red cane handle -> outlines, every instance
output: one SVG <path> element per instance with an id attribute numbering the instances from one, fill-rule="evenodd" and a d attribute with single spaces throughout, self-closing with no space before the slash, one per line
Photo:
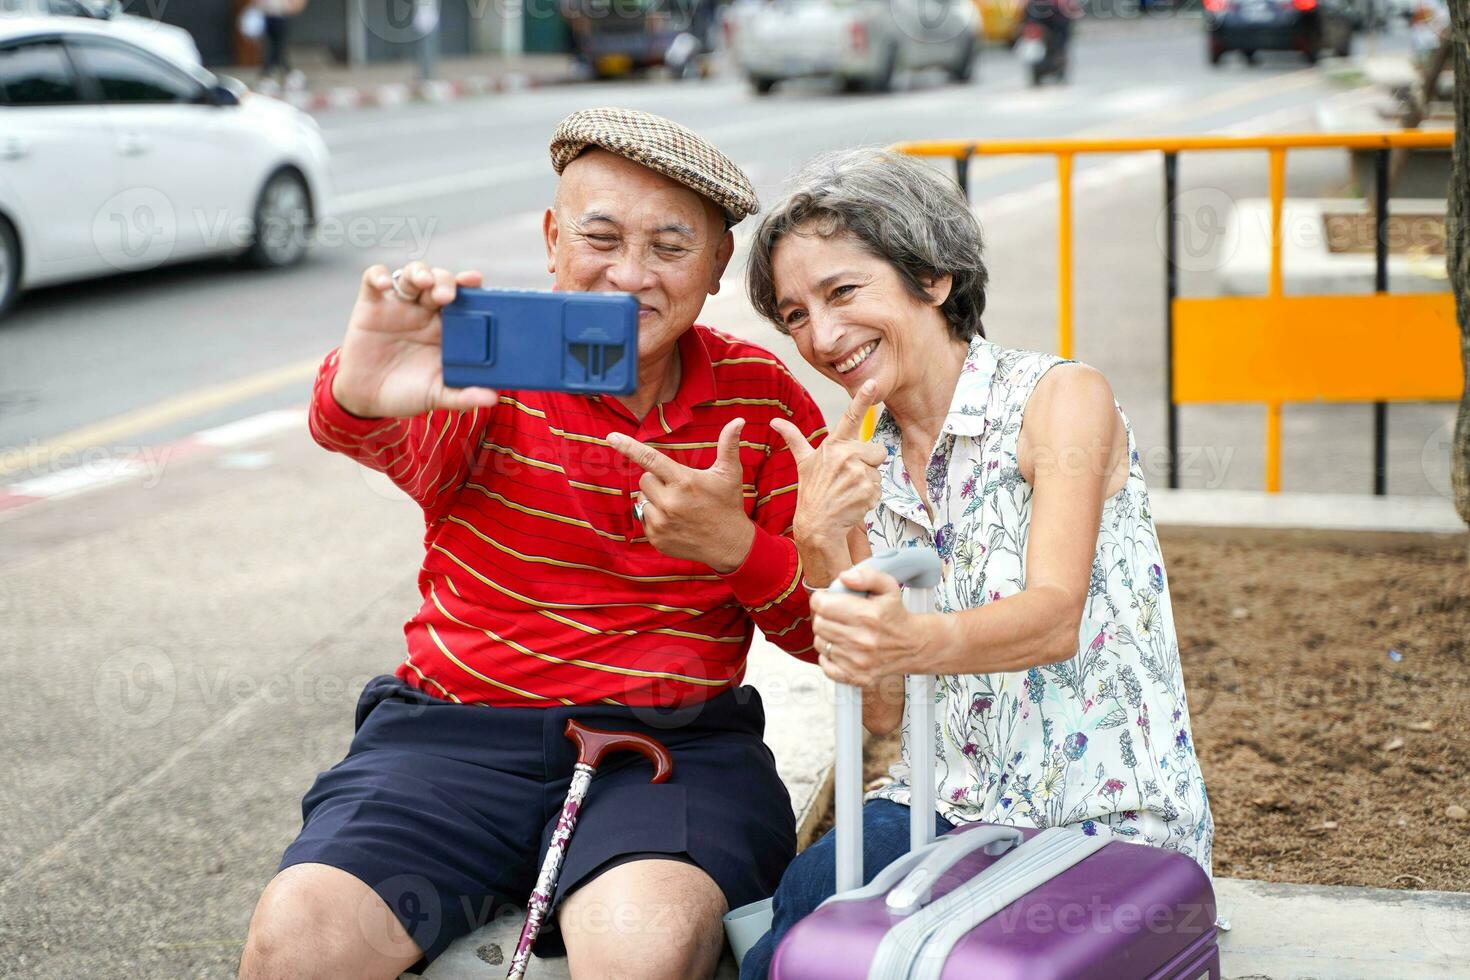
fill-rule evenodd
<path id="1" fill-rule="evenodd" d="M 672 761 L 667 749 L 653 738 L 636 733 L 601 730 L 583 725 L 574 720 L 568 720 L 564 734 L 578 745 L 578 763 L 589 765 L 595 770 L 607 754 L 619 751 L 632 751 L 644 755 L 654 765 L 655 771 L 651 783 L 662 783 L 671 775 Z"/>

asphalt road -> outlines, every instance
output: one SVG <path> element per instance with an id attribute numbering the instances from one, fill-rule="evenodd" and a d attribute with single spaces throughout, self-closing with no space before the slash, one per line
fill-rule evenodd
<path id="1" fill-rule="evenodd" d="M 1078 42 L 1071 85 L 1034 91 L 1025 86 L 1021 66 L 1004 50 L 986 50 L 972 84 L 950 86 L 937 76 L 901 79 L 899 92 L 885 96 L 840 96 L 818 84 L 799 85 L 759 99 L 734 77 L 687 83 L 659 81 L 575 85 L 457 103 L 329 113 L 320 118 L 333 154 L 336 193 L 335 236 L 297 269 L 262 274 L 224 262 L 204 262 L 58 287 L 30 293 L 0 328 L 0 447 L 42 449 L 64 436 L 128 450 L 301 399 L 304 366 L 340 339 L 360 270 L 376 260 L 394 264 L 422 255 L 439 264 L 482 268 L 489 282 L 528 288 L 545 284 L 538 220 L 555 186 L 545 147 L 557 119 L 580 107 L 610 103 L 655 111 L 699 129 L 747 169 L 765 200 L 773 197 L 786 174 L 821 150 L 904 139 L 1203 132 L 1292 107 L 1308 108 L 1332 90 L 1290 55 L 1211 70 L 1196 24 L 1137 24 L 1135 34 L 1119 32 Z M 1053 168 L 1048 160 L 1006 159 L 976 164 L 972 195 L 983 211 L 987 199 L 1051 181 Z"/>

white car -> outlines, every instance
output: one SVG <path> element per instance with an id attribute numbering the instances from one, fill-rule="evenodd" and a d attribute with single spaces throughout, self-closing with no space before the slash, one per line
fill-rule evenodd
<path id="1" fill-rule="evenodd" d="M 243 85 L 114 36 L 107 21 L 67 17 L 25 18 L 0 18 L 0 313 L 26 288 L 217 254 L 242 254 L 259 266 L 286 266 L 304 257 L 312 227 L 326 214 L 329 185 L 328 151 L 315 120 L 285 103 L 247 92 Z"/>
<path id="2" fill-rule="evenodd" d="M 957 83 L 969 80 L 978 48 L 979 16 L 972 0 L 742 0 L 729 7 L 724 24 L 726 44 L 757 94 L 766 94 L 780 81 L 800 77 L 835 77 L 851 90 L 888 91 L 898 70 L 941 68 Z"/>
<path id="3" fill-rule="evenodd" d="M 201 57 L 192 35 L 181 27 L 149 18 L 126 13 L 120 0 L 0 0 L 0 14 L 39 16 L 49 15 L 70 16 L 106 20 L 113 35 L 146 47 L 174 60 L 183 61 L 196 66 L 201 64 Z"/>

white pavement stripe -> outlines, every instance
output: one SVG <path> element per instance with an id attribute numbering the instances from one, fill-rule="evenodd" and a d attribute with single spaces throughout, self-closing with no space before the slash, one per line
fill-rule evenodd
<path id="1" fill-rule="evenodd" d="M 13 495 L 40 498 L 56 498 L 74 495 L 124 480 L 144 475 L 148 472 L 148 468 L 142 461 L 126 458 L 110 458 L 88 462 L 82 465 L 39 477 L 35 477 L 9 486 L 6 491 Z"/>
<path id="2" fill-rule="evenodd" d="M 533 161 L 525 161 L 435 177 L 422 178 L 389 186 L 336 195 L 333 200 L 333 208 L 340 213 L 367 210 L 379 207 L 396 205 L 466 191 L 487 189 L 496 185 L 539 177 L 552 176 L 549 159 L 539 158 Z"/>
<path id="3" fill-rule="evenodd" d="M 282 409 L 265 412 L 196 433 L 193 440 L 202 444 L 214 447 L 235 447 L 283 431 L 294 429 L 305 430 L 306 412 L 302 409 Z"/>
<path id="4" fill-rule="evenodd" d="M 278 433 L 295 429 L 306 430 L 306 410 L 300 408 L 267 411 L 197 433 L 165 446 L 155 447 L 136 457 L 112 457 L 93 461 L 9 485 L 0 492 L 6 496 L 53 500 L 74 496 L 121 482 L 158 475 L 158 461 L 166 459 L 191 446 L 203 446 L 218 449 L 238 447 Z"/>

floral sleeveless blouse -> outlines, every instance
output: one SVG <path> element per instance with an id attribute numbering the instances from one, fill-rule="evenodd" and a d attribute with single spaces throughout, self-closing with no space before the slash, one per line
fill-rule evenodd
<path id="1" fill-rule="evenodd" d="M 1213 823 L 1192 736 L 1164 565 L 1131 427 L 1124 416 L 1131 462 L 1128 481 L 1104 506 L 1075 657 L 1022 672 L 947 676 L 937 678 L 936 811 L 951 821 L 1076 827 L 1088 834 L 1106 833 L 1179 851 L 1210 871 Z M 1032 491 L 1018 467 L 1017 441 L 1027 400 L 1044 373 L 1063 361 L 1054 355 L 1007 349 L 979 337 L 972 341 L 948 414 L 926 471 L 932 518 L 908 478 L 901 452 L 901 433 L 891 416 L 883 413 L 872 440 L 888 448 L 879 504 L 867 517 L 868 537 L 874 549 L 905 546 L 932 548 L 941 558 L 944 573 L 935 593 L 937 610 L 946 613 L 985 605 L 1024 590 Z M 909 726 L 906 717 L 902 734 L 903 760 L 891 769 L 892 783 L 867 795 L 909 805 Z"/>

